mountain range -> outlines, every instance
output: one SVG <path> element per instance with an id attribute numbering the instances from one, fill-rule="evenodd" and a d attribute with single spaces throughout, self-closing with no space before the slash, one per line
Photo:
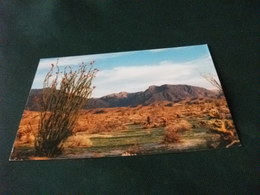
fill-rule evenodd
<path id="1" fill-rule="evenodd" d="M 84 108 L 101 108 L 118 107 L 122 107 L 142 105 L 148 105 L 153 103 L 162 101 L 177 102 L 187 99 L 206 98 L 215 98 L 219 95 L 217 92 L 200 87 L 188 85 L 174 85 L 166 84 L 159 86 L 151 86 L 144 91 L 137 92 L 133 93 L 124 92 L 116 93 L 108 95 L 98 98 L 91 98 L 88 102 L 87 106 Z M 32 89 L 30 92 L 25 109 L 38 111 L 40 108 L 40 102 L 42 94 L 42 89 Z"/>

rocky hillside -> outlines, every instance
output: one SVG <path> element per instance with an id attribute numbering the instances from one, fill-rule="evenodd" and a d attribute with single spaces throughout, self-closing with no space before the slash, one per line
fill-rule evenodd
<path id="1" fill-rule="evenodd" d="M 185 99 L 204 98 L 212 98 L 217 97 L 217 93 L 213 91 L 208 90 L 204 88 L 187 85 L 163 85 L 161 86 L 151 86 L 146 90 L 141 92 L 131 93 L 122 92 L 115 94 L 111 94 L 103 97 L 90 100 L 87 107 L 90 108 L 113 107 L 138 106 L 136 105 L 148 105 L 155 102 L 163 101 L 178 102 Z"/>
<path id="2" fill-rule="evenodd" d="M 122 107 L 142 105 L 148 105 L 157 102 L 165 101 L 176 102 L 187 99 L 206 98 L 214 98 L 218 95 L 216 91 L 207 90 L 207 89 L 199 87 L 187 85 L 170 85 L 166 85 L 156 86 L 151 86 L 144 91 L 133 93 L 122 92 L 108 95 L 100 98 L 93 98 L 89 100 L 88 105 L 84 108 L 101 108 L 118 107 Z M 32 89 L 30 93 L 29 97 L 27 101 L 26 108 L 28 110 L 32 110 L 37 111 L 40 109 L 40 105 L 42 94 L 42 89 Z"/>

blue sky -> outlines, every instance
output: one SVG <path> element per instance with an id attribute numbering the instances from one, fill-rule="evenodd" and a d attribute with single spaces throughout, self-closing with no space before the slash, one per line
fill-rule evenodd
<path id="1" fill-rule="evenodd" d="M 32 83 L 32 88 L 42 88 L 44 78 L 51 66 L 51 64 L 56 64 L 58 58 L 59 60 L 58 66 L 59 66 L 61 70 L 67 65 L 77 68 L 76 67 L 83 62 L 87 63 L 91 61 L 95 60 L 94 67 L 100 70 L 93 82 L 93 86 L 97 86 L 93 92 L 93 97 L 99 97 L 113 93 L 117 93 L 122 91 L 131 92 L 144 91 L 151 85 L 176 84 L 186 84 L 203 87 L 210 89 L 215 89 L 205 79 L 201 77 L 201 74 L 210 73 L 217 79 L 217 75 L 207 45 L 199 45 L 195 46 L 191 46 L 172 48 L 168 48 L 136 51 L 100 54 L 67 57 L 47 58 L 40 60 L 33 84 Z"/>

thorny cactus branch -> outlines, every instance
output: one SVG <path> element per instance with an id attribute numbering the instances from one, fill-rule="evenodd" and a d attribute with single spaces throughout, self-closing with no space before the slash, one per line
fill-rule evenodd
<path id="1" fill-rule="evenodd" d="M 94 87 L 92 87 L 92 81 L 98 70 L 93 68 L 94 61 L 88 64 L 82 63 L 77 70 L 73 70 L 70 66 L 66 66 L 62 72 L 58 66 L 58 60 L 55 66 L 52 64 L 50 71 L 47 73 L 43 83 L 43 92 L 39 126 L 38 124 L 39 131 L 35 141 L 35 146 L 36 154 L 40 156 L 47 156 L 52 157 L 61 154 L 63 149 L 62 143 L 71 135 L 76 122 L 79 116 L 79 111 L 87 102 L 90 97 Z"/>
<path id="2" fill-rule="evenodd" d="M 223 90 L 221 84 L 216 80 L 212 74 L 208 73 L 206 74 L 202 74 L 200 75 L 204 78 L 211 84 L 218 89 L 220 93 L 223 93 Z"/>

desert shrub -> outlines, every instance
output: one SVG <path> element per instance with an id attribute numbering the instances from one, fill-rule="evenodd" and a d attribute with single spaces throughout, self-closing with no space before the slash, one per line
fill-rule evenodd
<path id="1" fill-rule="evenodd" d="M 169 126 L 165 128 L 165 131 L 164 142 L 170 143 L 171 142 L 178 142 L 180 139 L 180 137 L 177 131 L 176 132 L 174 128 L 171 128 L 171 126 Z"/>
<path id="2" fill-rule="evenodd" d="M 208 115 L 212 118 L 220 118 L 220 113 L 218 109 L 214 108 L 212 109 L 210 109 Z"/>
<path id="3" fill-rule="evenodd" d="M 20 125 L 16 136 L 15 145 L 17 146 L 22 144 L 23 145 L 33 145 L 34 141 L 34 138 L 31 124 L 27 124 L 25 125 Z"/>
<path id="4" fill-rule="evenodd" d="M 89 64 L 83 64 L 79 65 L 78 69 L 74 71 L 70 66 L 66 66 L 63 71 L 59 70 L 58 61 L 56 65 L 52 65 L 50 71 L 46 75 L 43 85 L 43 92 L 41 104 L 41 109 L 39 125 L 39 130 L 35 140 L 35 150 L 37 156 L 45 156 L 52 157 L 61 154 L 63 149 L 63 143 L 72 133 L 74 127 L 79 116 L 79 110 L 86 104 L 88 99 L 91 95 L 93 88 L 91 85 L 94 77 L 98 69 L 93 69 L 93 61 Z"/>
<path id="5" fill-rule="evenodd" d="M 234 144 L 238 144 L 240 143 L 236 132 L 234 128 L 234 125 L 232 120 L 224 119 L 214 119 L 216 120 L 211 120 L 207 123 L 210 130 L 220 135 L 220 143 L 219 147 L 226 147 L 228 148 L 234 145 Z"/>
<path id="6" fill-rule="evenodd" d="M 208 73 L 206 74 L 201 74 L 201 76 L 205 79 L 213 86 L 217 88 L 220 94 L 223 94 L 223 90 L 221 85 L 219 81 L 217 80 L 219 79 L 214 78 L 214 76 L 212 74 Z"/>
<path id="7" fill-rule="evenodd" d="M 213 119 L 215 120 L 210 120 L 207 122 L 209 129 L 210 129 L 215 132 L 222 134 L 227 134 L 233 136 L 234 136 L 234 132 L 235 132 L 234 128 L 234 124 L 233 124 L 232 120 L 222 119 Z"/>
<path id="8" fill-rule="evenodd" d="M 103 109 L 96 109 L 98 110 L 94 110 L 93 113 L 94 114 L 102 114 L 107 112 Z"/>
<path id="9" fill-rule="evenodd" d="M 84 135 L 72 135 L 74 136 L 70 136 L 64 143 L 63 146 L 66 147 L 88 147 L 92 145 L 92 143 L 90 139 L 88 139 L 90 138 Z"/>
<path id="10" fill-rule="evenodd" d="M 173 105 L 173 103 L 168 103 L 164 105 L 167 107 L 172 107 Z"/>
<path id="11" fill-rule="evenodd" d="M 35 136 L 38 130 L 39 114 L 40 113 L 36 112 L 25 110 L 23 114 L 22 119 L 19 125 L 19 128 L 17 133 L 15 142 L 15 146 L 28 145 L 33 147 L 35 138 Z"/>
<path id="12" fill-rule="evenodd" d="M 191 130 L 192 126 L 188 121 L 182 119 L 182 120 L 177 121 L 174 123 L 168 125 L 164 128 L 165 132 L 164 141 L 167 142 L 176 142 L 180 141 L 180 137 L 179 133 L 182 132 L 186 131 Z"/>

